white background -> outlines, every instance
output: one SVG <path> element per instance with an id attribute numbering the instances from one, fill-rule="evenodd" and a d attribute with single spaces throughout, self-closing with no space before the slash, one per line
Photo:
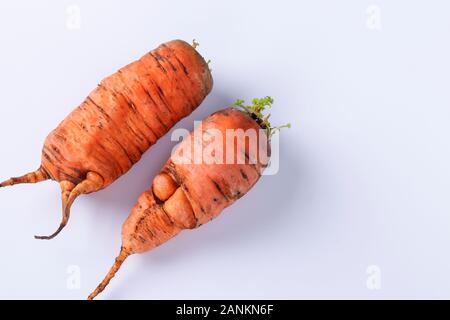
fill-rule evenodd
<path id="1" fill-rule="evenodd" d="M 450 298 L 450 238 L 449 163 L 450 81 L 449 1 L 255 1 L 19 1 L 2 1 L 0 5 L 0 134 L 1 156 L 0 177 L 4 179 L 37 169 L 45 136 L 108 75 L 165 41 L 177 38 L 201 41 L 200 53 L 212 61 L 215 89 L 199 109 L 176 127 L 188 128 L 214 111 L 230 105 L 237 98 L 249 99 L 267 95 L 274 96 L 273 122 L 281 124 L 290 121 L 294 127 L 281 133 L 281 166 L 279 175 L 264 177 L 252 191 L 213 222 L 197 230 L 186 232 L 151 253 L 130 257 L 101 298 L 113 299 L 342 298 Z M 119 250 L 121 226 L 140 193 L 145 190 L 168 157 L 173 144 L 168 134 L 126 175 L 104 191 L 78 199 L 73 208 L 70 224 L 55 241 L 45 242 L 34 240 L 32 235 L 52 233 L 60 222 L 60 190 L 55 181 L 0 189 L 1 224 L 0 298 L 84 299 L 105 275 Z M 80 29 L 74 22 L 70 5 L 80 8 Z M 80 268 L 81 284 L 79 290 L 69 284 Z"/>

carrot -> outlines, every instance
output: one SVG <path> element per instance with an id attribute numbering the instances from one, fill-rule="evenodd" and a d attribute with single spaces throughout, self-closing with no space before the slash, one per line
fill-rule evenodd
<path id="1" fill-rule="evenodd" d="M 108 186 L 126 172 L 141 158 L 142 154 L 172 127 L 177 122 L 188 115 L 199 106 L 212 89 L 213 81 L 208 65 L 192 46 L 182 40 L 175 40 L 162 45 L 102 81 L 98 86 L 47 138 L 43 147 L 41 167 L 36 171 L 17 178 L 12 178 L 1 183 L 0 187 L 10 186 L 22 183 L 36 183 L 50 179 L 59 182 L 62 194 L 63 216 L 59 227 L 56 232 L 49 236 L 36 236 L 37 239 L 52 239 L 65 227 L 69 219 L 71 206 L 78 196 L 98 191 Z"/>
<path id="2" fill-rule="evenodd" d="M 208 222 L 219 215 L 222 211 L 243 196 L 256 184 L 268 162 L 260 156 L 253 157 L 254 161 L 250 161 L 250 143 L 245 135 L 238 135 L 226 140 L 222 147 L 215 151 L 223 150 L 223 156 L 219 157 L 213 152 L 203 154 L 203 162 L 184 161 L 194 145 L 199 143 L 206 149 L 211 143 L 209 135 L 214 130 L 225 137 L 229 129 L 253 130 L 258 133 L 263 129 L 262 138 L 258 137 L 258 154 L 270 154 L 270 138 L 274 131 L 281 128 L 272 128 L 268 120 L 262 113 L 267 106 L 273 104 L 271 97 L 253 100 L 253 106 L 244 106 L 242 101 L 237 101 L 237 106 L 243 110 L 231 108 L 220 111 L 203 120 L 201 125 L 179 145 L 154 181 L 151 187 L 140 196 L 137 203 L 122 228 L 122 246 L 119 255 L 110 271 L 88 299 L 91 300 L 104 290 L 129 255 L 148 251 L 164 243 L 186 229 L 194 229 Z M 227 149 L 231 151 L 233 157 L 237 158 L 241 157 L 248 160 L 241 163 L 236 161 L 230 163 L 225 161 L 225 154 Z"/>

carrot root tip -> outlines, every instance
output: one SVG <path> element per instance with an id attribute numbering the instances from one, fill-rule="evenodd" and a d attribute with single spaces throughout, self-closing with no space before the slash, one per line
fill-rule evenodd
<path id="1" fill-rule="evenodd" d="M 103 280 L 92 293 L 88 296 L 87 300 L 93 300 L 99 294 L 104 290 L 111 280 L 119 270 L 123 263 L 131 254 L 126 248 L 122 247 L 119 255 L 116 259 L 113 265 L 108 273 Z"/>
<path id="2" fill-rule="evenodd" d="M 35 235 L 34 238 L 38 240 L 52 240 L 54 238 L 62 231 L 66 224 L 61 224 L 58 228 L 52 235 L 46 236 L 39 236 Z"/>
<path id="3" fill-rule="evenodd" d="M 18 184 L 23 184 L 38 183 L 49 179 L 49 177 L 44 171 L 42 168 L 40 168 L 34 172 L 28 173 L 20 177 L 17 177 L 11 178 L 0 183 L 0 187 L 4 187 L 11 186 Z"/>

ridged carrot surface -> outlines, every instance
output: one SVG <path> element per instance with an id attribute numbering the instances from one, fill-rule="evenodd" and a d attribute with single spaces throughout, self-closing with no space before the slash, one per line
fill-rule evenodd
<path id="1" fill-rule="evenodd" d="M 53 235 L 35 238 L 44 239 L 51 239 L 59 233 L 67 223 L 70 215 L 70 209 L 73 202 L 79 195 L 95 192 L 108 186 L 132 167 L 141 157 L 144 152 L 173 127 L 175 123 L 188 115 L 199 106 L 212 89 L 213 80 L 207 63 L 190 44 L 180 40 L 176 40 L 164 44 L 106 78 L 89 95 L 47 138 L 43 148 L 41 165 L 38 170 L 18 178 L 12 178 L 0 184 L 0 188 L 21 183 L 35 183 L 50 179 L 60 182 L 63 207 L 63 217 L 59 228 Z"/>

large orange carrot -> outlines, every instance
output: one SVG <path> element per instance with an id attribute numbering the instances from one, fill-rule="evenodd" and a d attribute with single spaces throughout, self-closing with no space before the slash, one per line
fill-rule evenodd
<path id="1" fill-rule="evenodd" d="M 41 166 L 37 171 L 17 178 L 12 178 L 1 183 L 0 188 L 21 183 L 35 183 L 50 179 L 61 183 L 63 214 L 61 224 L 55 233 L 50 236 L 35 236 L 39 239 L 52 239 L 65 227 L 69 219 L 71 206 L 76 198 L 82 194 L 92 193 L 105 188 L 126 172 L 141 158 L 142 154 L 173 126 L 177 122 L 197 108 L 212 89 L 213 81 L 208 65 L 192 46 L 183 41 L 175 40 L 162 45 L 102 81 L 80 106 L 75 109 L 46 139 L 43 150 Z"/>
<path id="2" fill-rule="evenodd" d="M 263 117 L 261 113 L 265 106 L 272 103 L 272 98 L 254 99 L 255 107 L 244 107 L 244 112 L 234 108 L 222 110 L 205 119 L 193 133 L 179 145 L 160 173 L 154 180 L 151 188 L 143 193 L 123 226 L 122 233 L 122 248 L 113 266 L 105 278 L 88 299 L 93 299 L 103 291 L 128 256 L 133 254 L 146 252 L 164 243 L 185 229 L 194 229 L 208 222 L 217 216 L 227 207 L 246 194 L 257 182 L 267 164 L 270 151 L 270 137 L 272 132 L 267 117 Z M 218 158 L 217 151 L 202 154 L 201 162 L 185 161 L 189 159 L 194 160 L 195 155 L 189 156 L 195 144 L 200 145 L 206 149 L 211 143 L 210 134 L 214 131 L 225 137 L 221 154 Z M 261 129 L 265 129 L 262 135 L 258 136 L 257 153 L 251 154 L 249 136 L 236 134 L 229 139 L 226 132 L 241 129 L 260 133 Z M 231 150 L 234 161 L 230 163 L 225 160 L 227 150 Z M 267 155 L 267 159 L 262 158 L 260 154 Z M 242 107 L 242 100 L 238 104 Z M 238 158 L 245 161 L 238 162 Z"/>

